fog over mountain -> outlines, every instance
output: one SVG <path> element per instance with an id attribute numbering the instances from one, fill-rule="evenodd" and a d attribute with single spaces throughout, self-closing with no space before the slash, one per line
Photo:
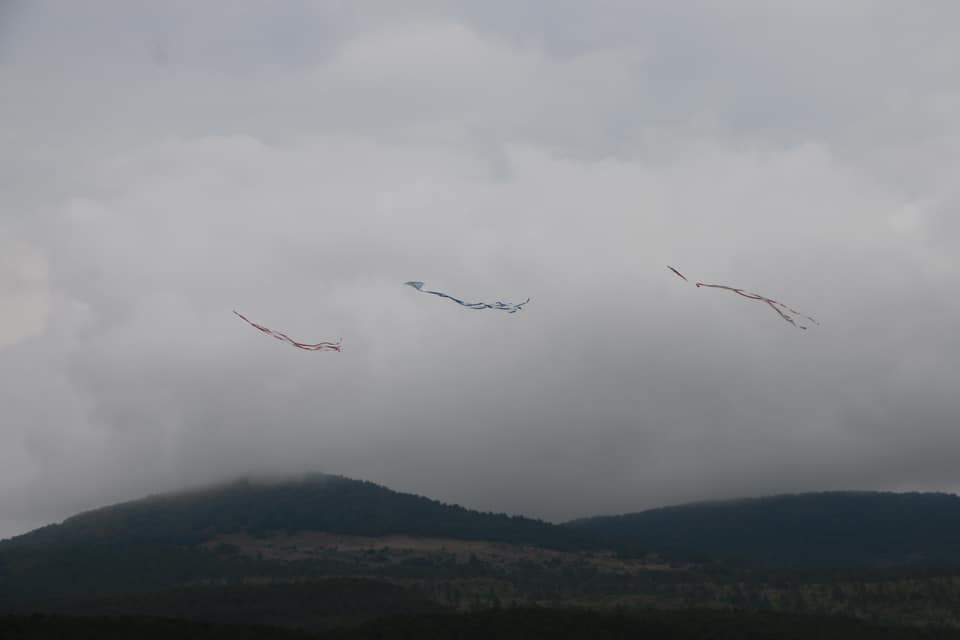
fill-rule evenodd
<path id="1" fill-rule="evenodd" d="M 99 505 L 251 473 L 334 472 L 478 509 L 558 520 L 701 499 L 836 489 L 955 491 L 958 487 L 960 319 L 960 192 L 956 178 L 960 146 L 959 5 L 951 2 L 594 2 L 336 1 L 0 2 L 0 504 L 0 537 L 11 536 Z M 666 270 L 669 263 L 693 279 L 740 286 L 771 296 L 817 318 L 822 325 L 800 332 L 763 305 L 724 291 L 695 289 Z M 343 353 L 306 353 L 262 335 L 232 315 L 234 309 L 306 342 L 343 338 Z M 472 300 L 531 301 L 522 312 L 472 311 L 402 286 L 409 279 Z"/>

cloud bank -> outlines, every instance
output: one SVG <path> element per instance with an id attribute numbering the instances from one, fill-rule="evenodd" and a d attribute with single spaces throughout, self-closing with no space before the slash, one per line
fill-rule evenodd
<path id="1" fill-rule="evenodd" d="M 960 10 L 952 3 L 699 3 L 574 2 L 526 3 L 233 2 L 145 4 L 101 1 L 21 3 L 0 15 L 0 81 L 14 99 L 0 105 L 0 355 L 0 536 L 12 535 L 100 504 L 245 473 L 319 470 L 367 479 L 468 506 L 558 520 L 697 499 L 840 488 L 953 490 L 960 482 L 952 452 L 960 445 L 956 383 L 960 230 L 956 168 L 960 147 L 960 83 L 952 69 L 960 51 L 951 30 Z M 765 307 L 721 291 L 696 290 L 665 270 L 668 263 L 694 278 L 749 287 L 817 317 L 822 326 L 798 332 Z M 473 299 L 532 300 L 521 314 L 472 312 L 402 286 L 409 279 Z M 343 338 L 343 353 L 304 353 L 265 337 L 233 317 L 232 309 L 306 341 Z"/>

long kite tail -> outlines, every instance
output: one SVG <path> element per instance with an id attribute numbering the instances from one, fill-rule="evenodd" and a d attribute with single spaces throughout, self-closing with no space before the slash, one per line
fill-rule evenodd
<path id="1" fill-rule="evenodd" d="M 252 321 L 247 318 L 235 310 L 234 314 L 255 328 L 266 334 L 300 349 L 310 351 L 341 351 L 341 346 L 340 341 L 334 342 L 303 343 L 293 339 L 284 333 L 273 330 Z"/>
<path id="2" fill-rule="evenodd" d="M 757 293 L 748 291 L 738 288 L 725 285 L 696 282 L 695 284 L 696 288 L 712 288 L 726 290 L 748 299 L 760 301 L 766 304 L 778 314 L 784 320 L 797 328 L 806 330 L 808 327 L 796 321 L 801 318 L 807 320 L 814 324 L 819 325 L 818 321 L 811 317 L 801 313 L 790 307 L 782 303 Z M 687 278 L 676 269 L 668 265 L 667 268 L 685 281 L 690 282 Z"/>
<path id="3" fill-rule="evenodd" d="M 423 288 L 425 283 L 418 281 L 409 281 L 403 284 L 405 284 L 414 288 L 421 292 L 445 298 L 450 300 L 467 308 L 476 310 L 489 309 L 502 310 L 512 314 L 522 310 L 523 306 L 530 302 L 530 297 L 520 303 L 509 303 L 498 301 L 493 303 L 475 302 L 467 302 L 451 295 L 438 291 L 427 290 Z"/>
<path id="4" fill-rule="evenodd" d="M 805 330 L 809 327 L 802 325 L 795 319 L 800 318 L 808 319 L 815 324 L 820 325 L 817 321 L 811 317 L 802 314 L 782 303 L 757 293 L 729 286 L 697 282 L 696 287 L 704 287 L 728 290 L 748 299 L 761 301 L 767 305 L 777 313 L 783 320 L 800 329 Z"/>
<path id="5" fill-rule="evenodd" d="M 741 296 L 755 300 L 768 300 L 765 297 L 755 293 L 745 291 L 741 289 L 724 285 L 701 283 L 703 282 L 698 282 L 694 285 L 698 288 L 703 287 L 723 289 L 731 291 Z"/>

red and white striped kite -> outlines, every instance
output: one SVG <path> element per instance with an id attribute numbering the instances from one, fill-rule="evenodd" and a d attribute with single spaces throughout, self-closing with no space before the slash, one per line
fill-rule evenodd
<path id="1" fill-rule="evenodd" d="M 724 285 L 695 282 L 697 288 L 704 287 L 722 289 L 730 291 L 748 299 L 761 301 L 766 304 L 776 312 L 782 318 L 794 326 L 805 331 L 808 327 L 798 323 L 797 319 L 802 318 L 808 320 L 817 325 L 820 323 L 810 316 L 802 314 L 782 303 L 764 296 L 738 288 Z M 674 268 L 668 265 L 668 269 L 685 281 L 688 281 L 686 277 Z"/>
<path id="2" fill-rule="evenodd" d="M 249 324 L 262 332 L 282 341 L 286 342 L 297 348 L 309 351 L 341 351 L 340 341 L 334 342 L 321 342 L 312 344 L 299 342 L 280 332 L 275 331 L 254 322 L 253 322 L 238 312 L 234 311 L 236 315 Z"/>

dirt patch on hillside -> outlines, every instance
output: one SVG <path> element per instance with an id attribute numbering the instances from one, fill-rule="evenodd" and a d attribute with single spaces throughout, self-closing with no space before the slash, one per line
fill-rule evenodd
<path id="1" fill-rule="evenodd" d="M 279 533 L 263 538 L 242 534 L 221 535 L 205 544 L 208 548 L 226 543 L 249 557 L 286 561 L 306 560 L 337 555 L 368 558 L 374 556 L 382 563 L 398 562 L 417 557 L 440 556 L 452 559 L 459 563 L 478 561 L 500 565 L 527 563 L 556 567 L 567 566 L 591 566 L 604 573 L 632 574 L 644 571 L 668 571 L 676 569 L 655 558 L 639 560 L 618 558 L 611 552 L 564 552 L 539 547 L 482 541 L 441 538 L 426 538 L 398 535 L 378 537 L 349 536 L 321 532 L 301 532 L 293 534 Z"/>

